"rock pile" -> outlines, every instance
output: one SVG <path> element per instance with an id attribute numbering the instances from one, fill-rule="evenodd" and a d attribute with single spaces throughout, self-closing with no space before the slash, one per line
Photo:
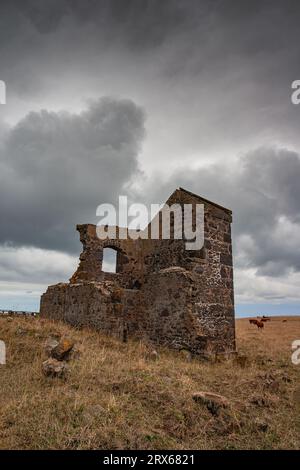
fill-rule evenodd
<path id="1" fill-rule="evenodd" d="M 57 377 L 61 378 L 65 377 L 67 372 L 69 371 L 69 367 L 66 361 L 68 361 L 74 348 L 74 343 L 67 338 L 49 337 L 45 344 L 45 351 L 48 357 L 48 359 L 43 362 L 42 367 L 43 372 L 45 376 L 52 377 Z"/>

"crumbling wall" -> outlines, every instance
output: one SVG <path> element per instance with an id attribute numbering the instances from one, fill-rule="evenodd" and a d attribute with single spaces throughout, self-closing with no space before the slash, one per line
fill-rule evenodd
<path id="1" fill-rule="evenodd" d="M 143 338 L 159 344 L 179 349 L 187 349 L 196 354 L 209 354 L 213 352 L 230 352 L 235 350 L 235 339 L 231 223 L 232 219 L 230 211 L 179 188 L 172 195 L 166 203 L 192 204 L 203 203 L 205 208 L 204 217 L 204 247 L 196 251 L 185 250 L 185 240 L 153 240 L 111 239 L 101 240 L 97 237 L 95 225 L 77 225 L 83 247 L 78 268 L 68 283 L 50 287 L 41 299 L 41 315 L 57 319 L 62 319 L 76 326 L 89 326 L 126 340 L 128 336 Z M 117 274 L 102 272 L 102 254 L 105 247 L 115 248 L 118 252 Z"/>

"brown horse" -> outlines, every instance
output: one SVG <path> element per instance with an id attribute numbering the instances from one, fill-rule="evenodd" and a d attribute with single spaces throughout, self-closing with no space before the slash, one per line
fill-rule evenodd
<path id="1" fill-rule="evenodd" d="M 256 325 L 258 328 L 259 329 L 264 328 L 264 322 L 260 319 L 249 319 L 249 323 L 252 324 Z"/>

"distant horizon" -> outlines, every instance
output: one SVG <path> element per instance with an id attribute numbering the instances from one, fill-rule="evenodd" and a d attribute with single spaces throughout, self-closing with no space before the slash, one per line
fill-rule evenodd
<path id="1" fill-rule="evenodd" d="M 300 316 L 300 309 L 298 305 L 293 306 L 291 305 L 283 305 L 261 304 L 237 304 L 235 308 L 235 318 L 242 318 L 255 317 L 264 315 L 274 317 L 288 316 L 289 317 L 296 316 Z M 13 304 L 6 304 L 6 306 L 0 305 L 0 313 L 4 311 L 22 312 L 35 313 L 39 313 L 39 301 L 33 302 L 25 304 L 23 308 L 16 303 L 14 307 L 10 306 Z"/>

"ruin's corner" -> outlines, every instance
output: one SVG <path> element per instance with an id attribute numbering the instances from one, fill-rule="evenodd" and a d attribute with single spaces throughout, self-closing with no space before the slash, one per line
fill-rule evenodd
<path id="1" fill-rule="evenodd" d="M 41 298 L 41 316 L 65 321 L 75 326 L 88 326 L 125 340 L 129 337 L 141 338 L 154 343 L 178 349 L 186 349 L 195 354 L 206 355 L 213 353 L 230 353 L 235 351 L 235 333 L 231 228 L 232 216 L 231 211 L 179 187 L 168 200 L 166 204 L 204 204 L 204 247 L 197 251 L 186 251 L 184 240 L 118 239 L 101 240 L 97 237 L 95 225 L 86 224 L 77 226 L 83 247 L 78 268 L 68 283 L 62 283 L 49 287 Z M 107 273 L 102 271 L 102 262 L 103 250 L 107 247 L 114 248 L 117 252 L 117 273 Z"/>

